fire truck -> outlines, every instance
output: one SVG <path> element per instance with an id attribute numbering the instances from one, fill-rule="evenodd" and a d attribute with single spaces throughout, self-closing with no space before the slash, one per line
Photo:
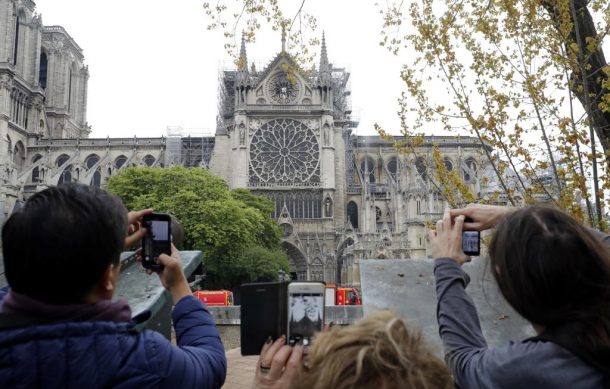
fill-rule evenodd
<path id="1" fill-rule="evenodd" d="M 233 306 L 233 292 L 226 290 L 215 290 L 213 291 L 207 290 L 193 292 L 193 295 L 201 301 L 208 306 Z"/>
<path id="2" fill-rule="evenodd" d="M 362 303 L 361 298 L 356 288 L 350 287 L 340 287 L 334 284 L 327 284 L 325 294 L 325 306 L 344 305 L 361 305 Z"/>

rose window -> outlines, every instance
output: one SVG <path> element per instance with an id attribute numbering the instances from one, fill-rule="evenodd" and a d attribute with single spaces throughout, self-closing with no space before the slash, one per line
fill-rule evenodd
<path id="1" fill-rule="evenodd" d="M 312 181 L 319 182 L 319 144 L 314 132 L 301 122 L 291 119 L 279 119 L 270 121 L 262 125 L 254 134 L 250 146 L 250 156 L 251 172 L 258 177 L 257 181 L 265 183 L 306 183 Z"/>
<path id="2" fill-rule="evenodd" d="M 280 104 L 287 104 L 294 101 L 298 96 L 300 88 L 298 83 L 294 82 L 288 78 L 285 72 L 280 72 L 273 76 L 270 80 L 268 84 L 268 92 L 272 100 Z"/>

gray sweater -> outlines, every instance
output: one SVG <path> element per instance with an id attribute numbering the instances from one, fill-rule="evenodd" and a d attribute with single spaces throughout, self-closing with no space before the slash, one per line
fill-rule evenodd
<path id="1" fill-rule="evenodd" d="M 602 374 L 576 356 L 554 343 L 542 341 L 533 341 L 511 342 L 501 347 L 489 348 L 483 335 L 475 306 L 465 289 L 471 279 L 454 260 L 447 258 L 440 258 L 435 261 L 434 270 L 438 303 L 437 314 L 440 335 L 443 343 L 446 361 L 453 372 L 456 384 L 461 388 L 602 388 L 604 378 Z"/>

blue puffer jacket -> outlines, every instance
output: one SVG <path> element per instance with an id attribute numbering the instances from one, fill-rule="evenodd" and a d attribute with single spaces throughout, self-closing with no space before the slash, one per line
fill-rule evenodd
<path id="1" fill-rule="evenodd" d="M 0 388 L 77 388 L 81 389 L 104 388 L 219 388 L 223 384 L 226 373 L 226 360 L 222 343 L 212 317 L 200 301 L 192 296 L 182 298 L 175 306 L 172 315 L 178 346 L 172 344 L 157 332 L 146 330 L 136 334 L 133 323 L 103 322 L 80 322 L 47 324 L 0 331 Z M 0 290 L 0 305 L 6 291 Z"/>

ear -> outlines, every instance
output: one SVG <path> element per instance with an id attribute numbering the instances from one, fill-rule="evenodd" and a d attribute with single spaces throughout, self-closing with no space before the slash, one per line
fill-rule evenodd
<path id="1" fill-rule="evenodd" d="M 117 281 L 119 276 L 120 268 L 120 264 L 116 265 L 111 263 L 106 269 L 100 281 L 100 285 L 103 291 L 109 293 L 113 293 L 116 287 Z"/>

